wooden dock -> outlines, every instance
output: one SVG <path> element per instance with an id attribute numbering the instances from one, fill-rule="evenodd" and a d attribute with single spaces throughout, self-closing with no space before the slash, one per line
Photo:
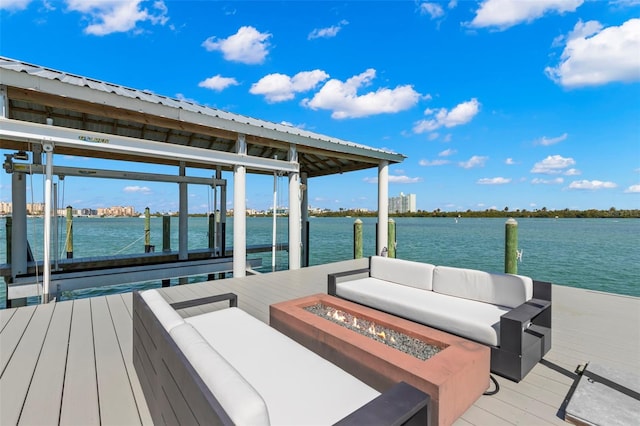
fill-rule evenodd
<path id="1" fill-rule="evenodd" d="M 127 293 L 42 305 L 0 310 L 0 425 L 78 424 L 82 425 L 105 424 L 130 425 L 152 423 L 132 362 L 132 294 Z M 640 369 L 640 298 L 630 297 L 560 286 L 553 286 L 553 347 L 543 361 L 519 384 L 498 377 L 501 390 L 495 395 L 482 397 L 457 421 L 455 425 L 563 424 L 565 401 L 575 377 L 576 366 L 591 361 L 638 373 Z M 238 295 L 240 307 L 259 319 L 268 323 L 270 304 L 316 293 L 326 293 L 326 273 L 359 268 L 367 265 L 362 259 L 287 271 L 161 289 L 167 300 L 174 302 L 231 291 Z M 203 307 L 184 310 L 184 316 L 202 312 Z"/>

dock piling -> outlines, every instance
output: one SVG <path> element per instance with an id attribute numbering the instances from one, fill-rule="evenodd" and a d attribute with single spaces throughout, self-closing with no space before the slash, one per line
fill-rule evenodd
<path id="1" fill-rule="evenodd" d="M 151 251 L 150 238 L 150 212 L 149 207 L 146 207 L 144 212 L 145 218 L 144 216 L 145 222 L 145 246 L 144 252 L 146 253 L 150 253 Z"/>
<path id="2" fill-rule="evenodd" d="M 391 258 L 396 258 L 396 225 L 394 220 L 391 217 L 388 221 L 388 249 L 387 256 Z"/>
<path id="3" fill-rule="evenodd" d="M 73 259 L 73 220 L 72 207 L 67 205 L 66 210 L 66 232 L 65 243 L 66 259 Z"/>
<path id="4" fill-rule="evenodd" d="M 505 224 L 505 273 L 513 274 L 517 274 L 517 261 L 518 239 L 518 224 L 516 220 L 510 217 Z"/>
<path id="5" fill-rule="evenodd" d="M 171 217 L 167 215 L 163 215 L 163 252 L 170 252 L 171 250 L 170 235 L 171 221 Z"/>
<path id="6" fill-rule="evenodd" d="M 6 231 L 6 262 L 7 264 L 11 264 L 11 259 L 12 255 L 11 250 L 12 242 L 11 244 L 12 238 L 12 216 L 8 216 L 4 219 L 6 219 L 5 227 Z"/>
<path id="7" fill-rule="evenodd" d="M 363 223 L 361 219 L 356 219 L 354 223 L 354 259 L 358 259 L 363 257 Z"/>

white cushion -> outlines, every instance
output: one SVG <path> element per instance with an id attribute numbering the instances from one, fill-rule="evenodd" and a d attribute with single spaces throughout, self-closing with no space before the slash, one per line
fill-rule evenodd
<path id="1" fill-rule="evenodd" d="M 156 289 L 142 291 L 140 294 L 155 315 L 166 330 L 169 331 L 176 326 L 184 323 L 183 319 L 168 303 Z"/>
<path id="2" fill-rule="evenodd" d="M 337 294 L 341 297 L 445 331 L 469 339 L 492 346 L 499 346 L 499 339 L 500 317 L 510 309 L 504 307 L 417 289 L 371 278 L 342 282 L 337 285 Z"/>
<path id="3" fill-rule="evenodd" d="M 186 318 L 187 322 L 192 324 L 202 335 L 260 394 L 266 402 L 272 424 L 283 425 L 321 425 L 332 424 L 364 405 L 380 394 L 375 390 L 281 333 L 236 307 Z"/>
<path id="4" fill-rule="evenodd" d="M 433 291 L 438 293 L 514 308 L 532 298 L 533 290 L 533 285 L 531 277 L 507 274 L 498 274 L 475 270 L 442 266 L 437 266 L 434 271 L 433 278 Z"/>
<path id="5" fill-rule="evenodd" d="M 431 264 L 378 256 L 372 256 L 370 263 L 370 276 L 379 279 L 426 290 L 432 290 L 432 277 L 435 266 Z"/>
<path id="6" fill-rule="evenodd" d="M 187 322 L 172 329 L 170 334 L 191 364 L 234 423 L 238 425 L 269 425 L 269 415 L 265 402 L 257 391 L 246 381 L 242 375 L 208 344 L 195 328 Z"/>

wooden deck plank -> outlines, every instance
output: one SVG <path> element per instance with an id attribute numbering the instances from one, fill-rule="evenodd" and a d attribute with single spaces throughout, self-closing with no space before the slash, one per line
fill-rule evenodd
<path id="1" fill-rule="evenodd" d="M 12 308 L 8 309 L 4 309 L 0 310 L 0 334 L 6 325 L 10 320 L 17 310 L 17 308 Z"/>
<path id="2" fill-rule="evenodd" d="M 70 331 L 73 302 L 66 301 L 56 303 L 44 342 L 25 402 L 20 419 L 20 424 L 29 425 L 53 425 L 58 424 L 64 384 L 64 378 L 66 367 L 67 351 Z"/>
<path id="3" fill-rule="evenodd" d="M 113 425 L 130 424 L 141 424 L 132 389 L 127 373 L 123 353 L 117 338 L 112 317 L 105 297 L 91 299 L 91 309 L 93 326 L 97 385 L 98 389 L 101 424 Z"/>
<path id="4" fill-rule="evenodd" d="M 610 365 L 622 365 L 640 370 L 640 332 L 636 326 L 640 321 L 640 298 L 632 298 L 572 288 L 553 286 L 553 347 L 541 364 L 537 365 L 519 384 L 500 379 L 501 391 L 493 396 L 484 396 L 455 422 L 456 426 L 526 424 L 565 424 L 558 414 L 575 377 L 574 370 L 579 363 L 600 360 Z M 113 415 L 111 409 L 98 410 L 98 387 L 95 366 L 98 361 L 103 369 L 106 362 L 115 367 L 114 376 L 120 376 L 124 387 L 129 386 L 138 410 L 120 411 L 119 417 L 125 424 L 148 423 L 142 409 L 147 404 L 136 388 L 128 347 L 131 323 L 131 294 L 57 303 L 73 303 L 69 336 L 69 350 L 62 399 L 60 424 L 89 424 L 110 423 Z M 268 324 L 269 304 L 326 291 L 327 273 L 359 268 L 367 264 L 365 259 L 301 269 L 159 289 L 169 302 L 229 292 L 238 294 L 240 307 Z M 34 324 L 30 316 L 34 306 L 0 312 L 0 320 L 6 325 L 0 334 L 2 350 L 8 355 L 0 355 L 0 360 L 10 359 L 27 327 L 28 333 Z M 58 330 L 58 307 L 54 311 L 48 333 L 65 334 Z M 64 370 L 64 361 L 52 361 L 49 368 Z M 23 371 L 26 376 L 32 375 L 42 381 L 41 371 Z M 32 404 L 28 401 L 22 416 L 32 416 Z M 216 307 L 202 307 L 189 312 L 199 313 Z M 100 346 L 105 330 L 111 334 Z M 40 358 L 49 350 L 47 339 Z M 9 349 L 5 349 L 5 342 L 9 342 Z M 35 370 L 41 369 L 39 360 Z M 31 387 L 26 398 L 31 398 Z M 93 348 L 101 346 L 100 353 Z M 26 420 L 38 417 L 20 417 Z M 100 398 L 108 398 L 100 392 Z"/>
<path id="5" fill-rule="evenodd" d="M 0 378 L 4 374 L 6 367 L 26 329 L 36 309 L 36 306 L 28 306 L 17 310 L 0 334 Z"/>
<path id="6" fill-rule="evenodd" d="M 123 358 L 128 378 L 135 398 L 136 408 L 140 417 L 142 424 L 149 425 L 153 424 L 151 416 L 146 403 L 144 403 L 144 395 L 133 364 L 132 352 L 133 350 L 133 338 L 132 319 L 126 306 L 125 299 L 132 299 L 131 293 L 121 295 L 117 294 L 106 297 L 119 344 L 123 354 Z"/>
<path id="7" fill-rule="evenodd" d="M 504 426 L 517 424 L 517 420 L 509 421 L 497 414 L 492 413 L 476 405 L 474 405 L 467 410 L 461 417 L 464 420 L 474 425 L 483 426 L 487 425 L 496 426 Z"/>
<path id="8" fill-rule="evenodd" d="M 24 404 L 38 359 L 42 348 L 55 306 L 55 303 L 39 305 L 33 314 L 29 323 L 30 327 L 26 329 L 6 367 L 4 373 L 0 378 L 0 424 L 5 425 L 17 424 Z"/>
<path id="9" fill-rule="evenodd" d="M 95 356 L 91 308 L 91 299 L 80 299 L 73 301 L 72 320 L 69 338 L 69 344 L 65 377 L 60 416 L 60 425 L 95 425 L 100 423 L 100 416 L 95 365 Z"/>
<path id="10" fill-rule="evenodd" d="M 505 392 L 502 390 L 498 393 L 503 393 L 503 400 L 496 396 L 483 396 L 473 405 L 491 413 L 500 413 L 501 418 L 510 419 L 517 419 L 517 424 L 538 425 L 545 425 L 556 424 L 547 420 L 549 416 L 543 416 L 547 413 L 541 413 L 541 415 L 537 415 L 529 411 L 524 408 L 505 401 L 511 399 L 508 394 L 510 392 Z M 507 394 L 505 399 L 504 393 Z"/>

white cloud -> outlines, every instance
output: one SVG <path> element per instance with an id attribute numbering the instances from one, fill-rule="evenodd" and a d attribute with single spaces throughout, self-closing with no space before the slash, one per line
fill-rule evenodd
<path id="1" fill-rule="evenodd" d="M 534 141 L 534 145 L 550 146 L 566 140 L 568 136 L 568 132 L 567 134 L 566 132 L 561 135 L 557 137 L 547 138 L 549 137 L 544 136 Z"/>
<path id="2" fill-rule="evenodd" d="M 496 177 L 494 178 L 483 178 L 479 179 L 476 183 L 478 184 L 487 185 L 500 185 L 507 184 L 511 182 L 511 178 Z"/>
<path id="3" fill-rule="evenodd" d="M 574 12 L 577 8 L 583 4 L 584 0 L 485 0 L 480 6 L 473 20 L 468 25 L 475 28 L 493 27 L 498 29 L 503 30 L 524 22 L 531 22 L 551 12 L 556 12 L 561 14 L 567 12 Z"/>
<path id="4" fill-rule="evenodd" d="M 557 174 L 562 173 L 563 169 L 575 165 L 575 160 L 572 158 L 566 158 L 559 155 L 552 156 L 548 156 L 543 160 L 535 164 L 533 168 L 531 169 L 531 173 L 548 174 Z"/>
<path id="5" fill-rule="evenodd" d="M 609 189 L 615 188 L 617 187 L 616 183 L 596 180 L 588 181 L 590 180 L 582 180 L 580 181 L 574 181 L 569 184 L 569 189 L 590 190 Z"/>
<path id="6" fill-rule="evenodd" d="M 427 14 L 432 18 L 430 19 L 435 19 L 440 17 L 444 15 L 444 10 L 442 6 L 437 3 L 425 2 L 420 4 L 420 14 Z"/>
<path id="7" fill-rule="evenodd" d="M 624 192 L 627 193 L 640 193 L 640 184 L 635 184 L 637 185 L 632 185 L 627 188 Z"/>
<path id="8" fill-rule="evenodd" d="M 448 160 L 440 159 L 432 160 L 422 159 L 419 161 L 419 165 L 422 166 L 428 167 L 433 166 L 439 166 L 448 164 L 451 162 Z"/>
<path id="9" fill-rule="evenodd" d="M 424 178 L 418 177 L 413 177 L 403 176 L 391 175 L 388 177 L 389 183 L 406 184 L 412 184 L 422 182 Z M 362 180 L 367 183 L 378 184 L 378 177 L 366 177 Z"/>
<path id="10" fill-rule="evenodd" d="M 325 71 L 317 70 L 301 72 L 292 77 L 278 73 L 266 75 L 251 86 L 250 93 L 257 95 L 264 95 L 268 102 L 280 102 L 293 99 L 296 93 L 308 91 L 316 87 L 318 83 L 330 77 Z"/>
<path id="11" fill-rule="evenodd" d="M 544 70 L 548 77 L 558 84 L 568 88 L 601 85 L 616 81 L 621 82 L 630 82 L 640 80 L 640 28 L 640 19 L 636 18 L 627 21 L 620 26 L 614 26 L 603 29 L 602 25 L 596 21 L 583 22 L 579 21 L 572 32 L 567 36 L 567 43 L 561 56 L 560 63 L 554 67 L 548 67 Z"/>
<path id="12" fill-rule="evenodd" d="M 230 86 L 239 85 L 239 84 L 235 78 L 223 77 L 218 74 L 218 75 L 208 78 L 200 82 L 197 86 L 210 89 L 217 91 L 221 91 L 225 89 Z"/>
<path id="13" fill-rule="evenodd" d="M 508 165 L 513 165 L 518 164 L 512 159 L 514 158 L 508 158 L 505 160 L 505 164 Z"/>
<path id="14" fill-rule="evenodd" d="M 210 37 L 201 44 L 208 51 L 221 51 L 226 60 L 248 64 L 259 64 L 263 63 L 269 51 L 270 45 L 268 41 L 271 36 L 269 33 L 260 33 L 256 28 L 249 26 L 243 26 L 234 34 L 225 39 L 221 39 L 217 41 L 215 36 Z"/>
<path id="15" fill-rule="evenodd" d="M 425 110 L 425 115 L 435 116 L 433 118 L 421 120 L 415 123 L 413 131 L 418 134 L 433 131 L 443 126 L 449 128 L 468 123 L 474 116 L 478 114 L 481 104 L 474 98 L 458 105 L 449 111 L 445 108 L 441 108 L 437 110 L 429 109 Z"/>
<path id="16" fill-rule="evenodd" d="M 149 194 L 151 193 L 151 189 L 145 186 L 127 186 L 123 188 L 123 191 L 129 193 L 134 193 Z"/>
<path id="17" fill-rule="evenodd" d="M 453 155 L 457 153 L 457 150 L 453 149 L 447 149 L 443 151 L 441 151 L 437 156 L 444 157 Z"/>
<path id="18" fill-rule="evenodd" d="M 548 180 L 548 179 L 535 178 L 530 182 L 533 184 L 561 184 L 565 181 L 562 177 L 558 177 L 558 178 Z"/>
<path id="19" fill-rule="evenodd" d="M 370 85 L 376 74 L 376 69 L 368 69 L 368 70 L 343 82 L 336 79 L 332 79 L 325 83 L 312 99 L 304 99 L 301 105 L 314 109 L 324 109 L 332 111 L 332 118 L 337 119 L 364 117 L 384 113 L 394 113 L 408 109 L 414 106 L 420 98 L 420 94 L 409 85 L 399 86 L 393 89 L 383 88 L 361 95 L 356 94 L 360 88 Z"/>
<path id="20" fill-rule="evenodd" d="M 22 10 L 26 9 L 29 4 L 32 0 L 3 0 L 1 1 L 0 2 L 0 10 L 6 10 L 15 11 Z"/>
<path id="21" fill-rule="evenodd" d="M 163 25 L 167 23 L 168 19 L 168 11 L 167 7 L 163 1 L 154 1 L 151 9 L 141 7 L 142 0 L 67 0 L 67 10 L 79 12 L 87 16 L 91 22 L 84 30 L 85 33 L 93 35 L 101 36 L 119 32 L 127 32 L 136 29 L 138 23 L 143 22 L 149 22 L 155 25 Z"/>
<path id="22" fill-rule="evenodd" d="M 483 156 L 473 156 L 467 161 L 458 163 L 460 167 L 467 169 L 478 167 L 484 167 L 485 164 L 489 157 Z"/>
<path id="23" fill-rule="evenodd" d="M 564 173 L 564 175 L 569 176 L 574 176 L 581 175 L 581 173 L 578 169 L 573 168 L 566 170 Z"/>
<path id="24" fill-rule="evenodd" d="M 335 37 L 338 33 L 344 26 L 348 25 L 348 21 L 342 20 L 339 24 L 327 28 L 315 29 L 308 35 L 308 39 L 325 38 L 330 38 Z"/>

